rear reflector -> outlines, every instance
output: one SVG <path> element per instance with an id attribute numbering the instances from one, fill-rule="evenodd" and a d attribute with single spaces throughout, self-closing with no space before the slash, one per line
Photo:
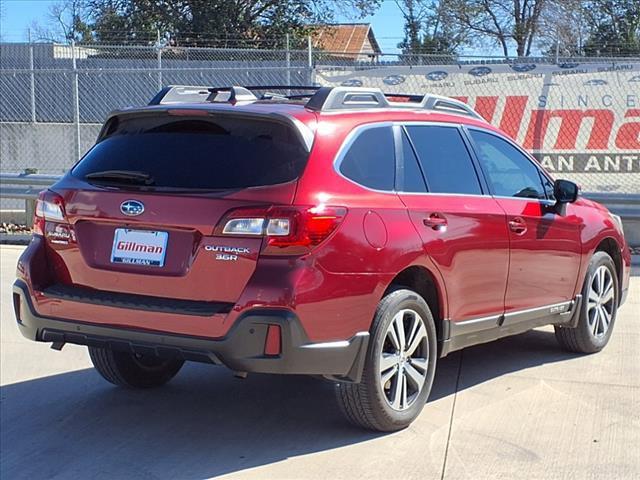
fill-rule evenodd
<path id="1" fill-rule="evenodd" d="M 18 323 L 22 323 L 21 316 L 21 308 L 20 296 L 19 294 L 14 292 L 13 295 L 13 304 L 15 316 Z"/>
<path id="2" fill-rule="evenodd" d="M 281 351 L 281 330 L 280 325 L 270 324 L 268 326 L 264 350 L 264 354 L 270 356 L 275 356 L 280 355 Z"/>

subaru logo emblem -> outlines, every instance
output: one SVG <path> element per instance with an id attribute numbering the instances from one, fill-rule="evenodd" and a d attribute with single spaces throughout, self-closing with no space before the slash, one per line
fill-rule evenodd
<path id="1" fill-rule="evenodd" d="M 363 82 L 361 80 L 357 79 L 350 79 L 343 81 L 340 86 L 351 87 L 361 87 L 363 86 Z"/>
<path id="2" fill-rule="evenodd" d="M 144 212 L 144 207 L 143 203 L 136 200 L 126 200 L 120 205 L 120 209 L 123 214 L 129 216 L 138 216 Z"/>
<path id="3" fill-rule="evenodd" d="M 448 77 L 448 73 L 445 71 L 434 71 L 427 73 L 425 76 L 428 80 L 433 81 L 441 81 Z"/>
<path id="4" fill-rule="evenodd" d="M 491 73 L 492 69 L 488 67 L 482 66 L 478 66 L 480 67 L 475 67 L 471 69 L 470 69 L 468 73 L 473 76 L 480 77 L 485 76 Z"/>

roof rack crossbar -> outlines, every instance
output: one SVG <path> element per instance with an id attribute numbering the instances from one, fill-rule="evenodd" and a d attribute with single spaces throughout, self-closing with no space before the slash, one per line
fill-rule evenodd
<path id="1" fill-rule="evenodd" d="M 326 112 L 345 110 L 387 108 L 401 108 L 436 111 L 469 116 L 480 120 L 484 120 L 475 110 L 465 103 L 453 98 L 428 93 L 424 95 L 397 93 L 383 93 L 379 88 L 359 87 L 327 87 L 288 85 L 250 86 L 246 87 L 238 86 L 217 87 L 174 85 L 163 88 L 148 105 L 158 105 L 182 103 L 250 103 L 262 99 L 281 99 L 298 100 L 308 98 L 306 108 L 317 111 Z M 262 92 L 258 97 L 252 92 Z M 393 101 L 394 97 L 404 101 Z"/>
<path id="2" fill-rule="evenodd" d="M 180 85 L 170 85 L 160 90 L 149 103 L 149 105 L 157 105 L 181 103 L 200 103 L 223 102 L 227 103 L 248 102 L 256 101 L 260 98 L 269 98 L 268 93 L 272 96 L 276 96 L 272 90 L 297 91 L 309 91 L 312 92 L 308 94 L 284 95 L 276 95 L 291 99 L 311 97 L 320 87 L 314 86 L 301 86 L 297 85 L 285 86 L 280 85 L 272 86 L 226 86 L 222 87 L 202 86 Z M 265 93 L 258 97 L 252 93 L 255 91 L 264 91 Z"/>
<path id="3" fill-rule="evenodd" d="M 162 89 L 149 103 L 149 105 L 161 105 L 181 103 L 196 103 L 219 102 L 237 103 L 238 102 L 248 102 L 258 100 L 249 90 L 241 86 L 219 87 L 196 86 L 180 85 L 170 85 Z"/>

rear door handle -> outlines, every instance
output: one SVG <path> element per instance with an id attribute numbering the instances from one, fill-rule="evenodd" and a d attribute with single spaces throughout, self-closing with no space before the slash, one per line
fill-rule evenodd
<path id="1" fill-rule="evenodd" d="M 527 229 L 526 223 L 525 222 L 522 218 L 518 217 L 517 217 L 515 218 L 514 218 L 508 222 L 509 228 L 510 230 L 519 235 L 521 235 L 525 233 Z"/>
<path id="2" fill-rule="evenodd" d="M 448 223 L 447 219 L 441 214 L 437 213 L 431 213 L 428 217 L 423 219 L 424 225 L 435 230 L 441 230 L 445 229 Z"/>

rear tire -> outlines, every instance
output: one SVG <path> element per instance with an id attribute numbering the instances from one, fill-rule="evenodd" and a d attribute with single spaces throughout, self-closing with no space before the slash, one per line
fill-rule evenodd
<path id="1" fill-rule="evenodd" d="M 343 413 L 352 424 L 376 431 L 395 431 L 407 427 L 422 411 L 430 392 L 435 372 L 437 356 L 436 330 L 432 314 L 425 300 L 415 292 L 407 289 L 397 288 L 385 296 L 380 302 L 376 311 L 371 330 L 371 337 L 366 356 L 361 383 L 337 383 L 335 389 L 338 403 Z"/>
<path id="2" fill-rule="evenodd" d="M 138 355 L 126 352 L 116 351 L 109 348 L 90 347 L 88 349 L 92 363 L 100 375 L 109 382 L 115 385 L 133 388 L 151 388 L 163 385 L 173 378 L 184 364 L 184 360 L 174 358 L 170 359 L 161 358 L 151 355 Z"/>
<path id="3" fill-rule="evenodd" d="M 578 325 L 574 328 L 555 326 L 555 335 L 562 348 L 570 352 L 587 353 L 594 353 L 603 349 L 608 342 L 612 333 L 616 317 L 619 300 L 619 286 L 614 262 L 606 252 L 599 251 L 594 254 L 590 261 L 582 291 L 582 302 L 580 309 Z"/>

